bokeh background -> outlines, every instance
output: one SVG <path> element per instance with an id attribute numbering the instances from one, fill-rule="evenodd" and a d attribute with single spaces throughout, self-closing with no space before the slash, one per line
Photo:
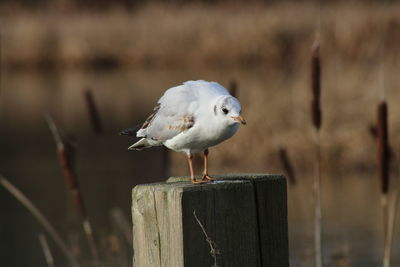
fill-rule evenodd
<path id="1" fill-rule="evenodd" d="M 139 152 L 126 150 L 135 139 L 118 135 L 120 130 L 141 123 L 149 114 L 164 90 L 188 80 L 202 79 L 216 81 L 227 87 L 236 82 L 238 96 L 248 125 L 241 128 L 233 138 L 210 150 L 211 173 L 255 172 L 286 173 L 278 152 L 284 148 L 295 172 L 296 183 L 288 183 L 290 254 L 291 266 L 313 266 L 313 217 L 312 180 L 315 161 L 315 144 L 310 113 L 310 59 L 312 43 L 320 39 L 322 64 L 322 105 L 323 119 L 321 128 L 323 241 L 325 266 L 379 266 L 382 257 L 383 231 L 379 181 L 377 176 L 376 143 L 371 131 L 376 122 L 376 107 L 384 92 L 389 105 L 390 140 L 393 151 L 391 191 L 397 186 L 400 124 L 399 87 L 400 53 L 400 3 L 396 1 L 271 1 L 253 1 L 225 0 L 218 1 L 60 0 L 1 0 L 0 5 L 1 23 L 0 172 L 27 195 L 43 212 L 60 233 L 84 266 L 92 266 L 91 258 L 76 208 L 73 204 L 57 157 L 56 146 L 43 114 L 47 112 L 52 116 L 60 131 L 76 149 L 76 171 L 102 259 L 106 266 L 131 266 L 132 255 L 128 230 L 122 226 L 130 224 L 130 191 L 136 184 L 166 180 L 166 175 L 188 175 L 185 155 L 173 152 L 168 154 L 170 164 L 166 169 L 165 150 L 155 148 Z M 37 236 L 43 230 L 30 213 L 5 190 L 0 187 L 0 266 L 47 266 Z M 93 93 L 102 126 L 102 132 L 93 131 L 84 94 L 88 88 Z M 393 266 L 400 266 L 400 229 L 396 227 L 393 245 Z M 65 266 L 67 261 L 53 242 L 48 240 L 58 266 Z"/>

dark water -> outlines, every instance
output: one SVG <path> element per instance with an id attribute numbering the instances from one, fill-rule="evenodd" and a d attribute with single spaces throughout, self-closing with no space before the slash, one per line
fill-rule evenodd
<path id="1" fill-rule="evenodd" d="M 305 118 L 289 106 L 295 103 L 308 101 L 305 97 L 290 96 L 294 91 L 290 87 L 296 82 L 283 80 L 282 75 L 264 75 L 264 70 L 252 71 L 228 70 L 131 70 L 105 72 L 90 72 L 72 71 L 60 73 L 6 73 L 3 77 L 0 105 L 0 172 L 25 193 L 44 213 L 78 254 L 82 261 L 88 261 L 90 256 L 75 208 L 72 204 L 57 158 L 55 144 L 44 119 L 44 112 L 50 113 L 64 135 L 73 135 L 77 149 L 77 172 L 89 215 L 103 256 L 110 262 L 119 260 L 119 266 L 131 266 L 130 244 L 120 239 L 120 249 L 113 249 L 109 242 L 116 230 L 111 214 L 113 208 L 121 209 L 126 219 L 130 221 L 130 191 L 136 184 L 163 180 L 163 151 L 157 148 L 140 152 L 133 152 L 126 149 L 132 142 L 128 137 L 117 136 L 120 130 L 138 123 L 147 116 L 155 102 L 165 89 L 186 80 L 200 78 L 218 81 L 227 86 L 233 78 L 239 81 L 239 86 L 251 88 L 239 92 L 242 103 L 255 122 L 263 122 L 264 118 L 257 119 L 259 102 L 274 103 L 273 111 L 282 112 L 280 120 L 272 120 L 264 125 L 262 130 L 270 140 L 279 140 L 280 132 L 270 133 L 271 129 L 279 128 L 283 131 L 295 131 L 289 125 Z M 334 173 L 325 173 L 323 180 L 324 259 L 329 266 L 379 266 L 382 248 L 380 197 L 376 189 L 378 185 L 374 172 L 367 170 L 348 172 L 339 168 Z M 19 203 L 1 188 L 0 193 L 1 220 L 0 225 L 0 252 L 1 266 L 45 266 L 37 235 L 44 230 Z M 311 177 L 312 163 L 299 168 L 299 183 L 288 189 L 290 248 L 292 266 L 313 266 L 313 233 Z M 228 153 L 232 147 L 223 145 L 215 151 L 219 158 L 223 156 L 230 160 L 218 160 L 212 167 L 215 172 L 283 172 L 280 166 L 273 158 L 271 150 L 275 149 L 272 141 L 264 148 L 253 150 L 249 144 L 243 144 L 243 150 L 253 156 L 252 160 L 234 157 Z M 91 128 L 83 95 L 85 88 L 91 88 L 98 106 L 104 131 L 100 134 L 94 134 Z M 173 154 L 171 174 L 176 175 L 186 175 L 186 163 L 183 156 Z M 394 266 L 400 266 L 400 234 L 397 226 L 393 252 Z M 65 263 L 64 257 L 50 240 L 50 244 L 57 262 L 61 265 Z M 242 143 L 254 138 L 247 132 L 243 131 L 238 134 L 237 140 Z M 299 155 L 296 162 L 304 163 L 303 156 Z M 272 85 L 265 89 L 267 82 Z M 289 144 L 294 141 L 285 139 Z"/>

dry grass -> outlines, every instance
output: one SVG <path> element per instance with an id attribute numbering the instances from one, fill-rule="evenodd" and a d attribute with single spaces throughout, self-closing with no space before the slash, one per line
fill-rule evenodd
<path id="1" fill-rule="evenodd" d="M 48 267 L 55 267 L 53 255 L 52 254 L 45 235 L 42 233 L 40 233 L 38 237 L 39 239 L 39 241 L 43 251 L 44 257 L 46 261 Z"/>
<path id="2" fill-rule="evenodd" d="M 44 215 L 35 205 L 31 200 L 27 197 L 17 188 L 4 177 L 0 174 L 0 183 L 9 193 L 13 195 L 13 197 L 28 209 L 28 210 L 35 218 L 53 239 L 55 243 L 61 250 L 72 266 L 79 267 L 79 265 L 76 259 L 69 249 L 64 241 L 56 230 L 49 221 Z"/>
<path id="3" fill-rule="evenodd" d="M 202 66 L 265 66 L 292 69 L 292 63 L 304 60 L 308 54 L 310 43 L 313 39 L 317 18 L 317 8 L 310 4 L 301 4 L 294 9 L 292 5 L 264 6 L 240 6 L 233 5 L 216 8 L 196 5 L 179 8 L 161 5 L 148 5 L 131 14 L 117 9 L 102 13 L 18 13 L 11 16 L 3 16 L 2 30 L 4 38 L 4 58 L 6 65 L 23 68 L 29 66 L 47 66 L 72 67 L 93 65 L 108 66 L 121 65 L 138 66 L 190 66 L 194 64 Z M 398 5 L 363 6 L 340 5 L 338 6 L 323 6 L 322 11 L 322 38 L 327 55 L 353 61 L 363 60 L 365 63 L 371 60 L 378 44 L 384 39 L 389 50 L 396 49 L 399 37 L 394 36 L 400 27 L 400 9 Z"/>

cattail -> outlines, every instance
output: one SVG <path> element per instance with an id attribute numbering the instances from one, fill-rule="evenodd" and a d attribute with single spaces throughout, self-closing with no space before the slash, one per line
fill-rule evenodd
<path id="1" fill-rule="evenodd" d="M 98 134 L 102 133 L 102 126 L 99 113 L 96 105 L 94 97 L 91 90 L 86 88 L 85 93 L 85 98 L 90 122 L 94 133 Z"/>
<path id="2" fill-rule="evenodd" d="M 315 263 L 316 267 L 322 267 L 322 223 L 321 200 L 321 156 L 320 133 L 320 129 L 322 122 L 320 99 L 321 93 L 321 71 L 320 48 L 319 43 L 315 42 L 312 48 L 311 63 L 311 86 L 312 92 L 311 111 L 312 121 L 315 131 L 315 135 L 316 153 L 314 169 L 313 189 L 314 197 L 314 235 L 315 257 Z"/>
<path id="3" fill-rule="evenodd" d="M 386 101 L 382 100 L 378 105 L 377 110 L 377 149 L 378 171 L 378 175 L 380 180 L 382 199 L 382 211 L 383 215 L 384 237 L 384 247 L 383 266 L 386 267 L 390 266 L 390 259 L 391 241 L 393 237 L 393 227 L 390 226 L 394 221 L 393 215 L 391 217 L 389 206 L 389 187 L 390 157 L 390 153 L 388 131 L 388 109 Z"/>
<path id="4" fill-rule="evenodd" d="M 57 152 L 60 164 L 69 189 L 72 195 L 81 217 L 82 221 L 82 225 L 86 236 L 88 240 L 89 245 L 95 264 L 99 266 L 99 259 L 96 245 L 94 240 L 92 228 L 89 220 L 87 214 L 85 205 L 82 196 L 74 166 L 75 156 L 75 150 L 73 145 L 66 139 L 62 139 L 56 126 L 50 115 L 46 114 L 46 119 L 50 129 L 52 133 L 57 146 Z"/>
<path id="5" fill-rule="evenodd" d="M 296 184 L 296 178 L 293 167 L 289 159 L 287 152 L 285 148 L 281 147 L 279 150 L 279 158 L 283 168 L 285 171 L 291 184 Z"/>
<path id="6" fill-rule="evenodd" d="M 58 155 L 60 164 L 62 168 L 63 173 L 67 183 L 68 187 L 72 194 L 76 205 L 82 218 L 86 218 L 87 216 L 86 210 L 79 187 L 78 181 L 73 165 L 71 156 L 68 154 L 72 153 L 70 152 L 66 148 L 66 146 L 62 146 L 62 148 L 58 149 Z"/>
<path id="7" fill-rule="evenodd" d="M 72 194 L 76 205 L 83 219 L 87 217 L 86 209 L 82 198 L 76 173 L 74 164 L 76 155 L 75 148 L 68 139 L 62 139 L 56 126 L 53 120 L 49 114 L 46 114 L 46 120 L 52 133 L 57 146 L 57 152 L 59 161 L 65 178 L 67 183 L 68 187 Z"/>
<path id="8" fill-rule="evenodd" d="M 319 130 L 321 126 L 322 120 L 321 108 L 320 104 L 321 84 L 321 69 L 320 50 L 320 46 L 317 41 L 312 47 L 311 70 L 312 92 L 312 97 L 313 95 L 311 106 L 312 122 L 315 128 Z"/>
<path id="9" fill-rule="evenodd" d="M 236 81 L 234 80 L 233 79 L 230 83 L 229 87 L 229 91 L 231 95 L 237 98 L 238 96 L 238 86 Z"/>
<path id="10" fill-rule="evenodd" d="M 71 264 L 73 266 L 79 266 L 78 262 L 70 251 L 58 232 L 55 229 L 48 220 L 38 208 L 34 205 L 32 201 L 27 198 L 23 193 L 4 177 L 0 174 L 0 184 L 22 204 L 26 207 L 29 211 L 40 223 L 54 241 L 57 246 L 59 247 Z"/>
<path id="11" fill-rule="evenodd" d="M 389 189 L 389 179 L 390 157 L 390 152 L 388 140 L 388 110 L 386 101 L 381 101 L 378 106 L 377 113 L 377 147 L 378 169 L 379 175 L 381 182 L 381 190 L 382 194 L 387 194 Z"/>

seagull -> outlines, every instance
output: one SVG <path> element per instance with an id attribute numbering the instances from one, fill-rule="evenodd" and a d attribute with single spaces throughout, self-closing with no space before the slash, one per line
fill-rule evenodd
<path id="1" fill-rule="evenodd" d="M 232 137 L 237 131 L 241 123 L 246 126 L 246 122 L 241 115 L 241 106 L 239 101 L 234 97 L 222 86 L 215 82 L 210 82 L 202 80 L 185 82 L 181 85 L 168 89 L 158 101 L 153 112 L 141 126 L 139 131 L 137 127 L 126 129 L 120 134 L 131 135 L 142 138 L 127 149 L 132 150 L 141 150 L 145 148 L 162 145 L 174 151 L 186 153 L 188 161 L 191 180 L 193 184 L 206 183 L 215 179 L 208 175 L 208 156 L 209 152 L 208 148 L 216 145 Z M 196 180 L 193 167 L 193 153 L 203 152 L 204 158 L 204 169 L 201 180 Z"/>

